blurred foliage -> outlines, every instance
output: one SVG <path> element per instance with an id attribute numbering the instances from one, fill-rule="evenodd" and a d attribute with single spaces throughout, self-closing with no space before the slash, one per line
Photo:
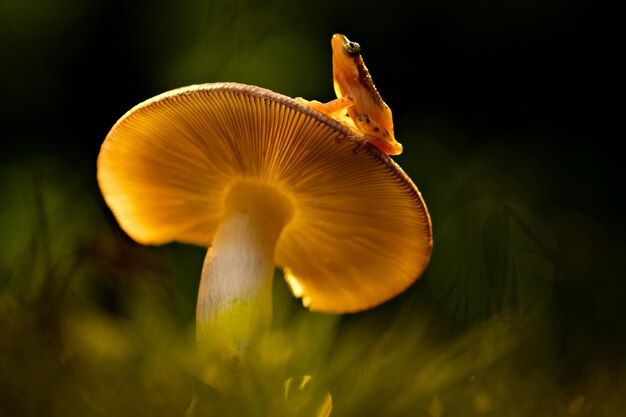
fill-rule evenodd
<path id="1" fill-rule="evenodd" d="M 455 0 L 421 2 L 407 9 L 403 2 L 308 2 L 233 0 L 162 2 L 6 0 L 0 3 L 0 111 L 3 128 L 0 149 L 0 416 L 182 416 L 187 415 L 330 416 L 620 416 L 626 404 L 624 230 L 620 156 L 602 133 L 604 110 L 594 92 L 607 85 L 602 30 L 593 30 L 598 9 L 590 2 L 489 1 L 472 4 Z M 435 244 L 432 261 L 424 277 L 402 295 L 370 311 L 346 316 L 313 314 L 301 308 L 277 272 L 274 291 L 274 324 L 251 349 L 254 365 L 234 377 L 234 392 L 222 396 L 203 382 L 207 372 L 194 348 L 195 299 L 204 249 L 175 244 L 158 247 L 139 247 L 121 232 L 101 198 L 95 179 L 95 163 L 100 144 L 113 123 L 134 104 L 163 91 L 191 83 L 236 81 L 260 85 L 288 95 L 324 100 L 332 97 L 329 37 L 339 31 L 359 42 L 378 89 L 394 111 L 396 134 L 406 151 L 396 159 L 421 189 L 433 217 Z"/>

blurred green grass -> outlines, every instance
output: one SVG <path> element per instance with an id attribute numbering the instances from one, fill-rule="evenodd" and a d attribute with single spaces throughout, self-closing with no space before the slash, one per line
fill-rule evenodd
<path id="1" fill-rule="evenodd" d="M 203 254 L 201 249 L 177 244 L 144 248 L 127 239 L 106 217 L 94 194 L 86 193 L 73 174 L 54 159 L 35 158 L 2 170 L 2 261 L 0 313 L 2 377 L 0 384 L 2 415 L 183 415 L 194 395 L 201 397 L 202 409 L 214 415 L 282 415 L 291 409 L 284 392 L 287 379 L 312 375 L 310 408 L 293 415 L 313 415 L 327 391 L 333 398 L 332 416 L 378 415 L 393 416 L 408 415 L 568 415 L 570 407 L 578 410 L 577 415 L 616 415 L 624 404 L 622 379 L 625 369 L 609 356 L 591 355 L 568 343 L 579 343 L 594 330 L 572 323 L 563 293 L 587 283 L 562 281 L 573 273 L 561 265 L 555 241 L 571 237 L 539 220 L 538 215 L 509 200 L 483 198 L 486 158 L 478 175 L 471 164 L 458 172 L 462 185 L 456 179 L 444 184 L 437 194 L 444 201 L 470 186 L 475 188 L 457 210 L 450 210 L 447 221 L 435 222 L 436 249 L 429 271 L 410 290 L 381 307 L 347 317 L 309 313 L 292 297 L 279 272 L 274 283 L 274 326 L 252 348 L 253 366 L 236 377 L 234 394 L 222 398 L 202 383 L 203 374 L 194 343 L 193 305 Z M 611 313 L 610 294 L 599 300 L 594 314 Z M 593 251 L 603 251 L 602 236 L 595 236 Z M 598 338 L 596 348 L 610 353 Z M 569 333 L 567 325 L 584 333 Z M 498 189 L 491 183 L 489 194 Z M 492 162 L 502 159 L 496 152 Z"/>
<path id="2" fill-rule="evenodd" d="M 332 397 L 332 416 L 617 416 L 626 404 L 626 349 L 623 211 L 614 184 L 619 165 L 609 146 L 589 141 L 593 114 L 568 94 L 571 79 L 581 80 L 569 53 L 582 53 L 579 28 L 585 25 L 589 7 L 582 2 L 563 11 L 564 4 L 514 3 L 473 8 L 454 1 L 421 4 L 417 11 L 370 2 L 305 5 L 279 1 L 160 2 L 2 2 L 0 8 L 0 82 L 6 97 L 0 104 L 4 129 L 0 157 L 0 416 L 184 416 L 194 397 L 199 415 L 315 415 L 329 393 Z M 130 106 L 167 89 L 198 82 L 233 81 L 257 84 L 288 95 L 323 100 L 331 98 L 329 39 L 332 32 L 343 32 L 360 42 L 377 87 L 394 112 L 397 135 L 406 151 L 396 159 L 421 189 L 433 219 L 435 243 L 432 261 L 425 275 L 402 295 L 368 312 L 345 316 L 308 313 L 292 296 L 278 271 L 274 283 L 274 325 L 251 349 L 255 365 L 236 378 L 234 394 L 222 397 L 205 385 L 194 341 L 195 300 L 204 249 L 177 244 L 149 248 L 135 244 L 118 229 L 95 184 L 95 157 L 108 129 Z M 301 391 L 295 382 L 308 375 L 313 378 Z M 421 59 L 418 66 L 407 64 L 406 53 Z"/>

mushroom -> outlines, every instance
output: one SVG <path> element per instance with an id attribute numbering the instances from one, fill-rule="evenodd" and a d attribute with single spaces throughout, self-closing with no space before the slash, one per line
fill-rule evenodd
<path id="1" fill-rule="evenodd" d="M 342 313 L 357 312 L 380 304 L 402 292 L 416 280 L 428 265 L 432 244 L 431 221 L 423 199 L 413 182 L 396 163 L 338 122 L 286 96 L 262 88 L 234 83 L 212 83 L 190 86 L 166 92 L 137 105 L 120 118 L 105 138 L 98 159 L 98 181 L 104 198 L 123 230 L 138 243 L 156 245 L 176 241 L 209 247 L 202 270 L 197 303 L 196 330 L 200 347 L 227 345 L 236 355 L 245 350 L 251 338 L 269 327 L 272 309 L 271 290 L 275 267 L 280 266 L 294 295 L 312 311 Z"/>

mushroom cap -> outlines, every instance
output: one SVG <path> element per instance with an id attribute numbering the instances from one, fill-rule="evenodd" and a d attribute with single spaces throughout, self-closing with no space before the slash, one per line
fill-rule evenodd
<path id="1" fill-rule="evenodd" d="M 135 106 L 117 121 L 104 140 L 98 159 L 98 181 L 104 198 L 123 230 L 136 241 L 145 244 L 162 244 L 173 241 L 209 246 L 224 214 L 224 202 L 229 190 L 240 185 L 270 188 L 293 206 L 293 215 L 282 231 L 276 245 L 275 264 L 285 268 L 285 276 L 293 292 L 310 310 L 341 313 L 359 311 L 378 305 L 403 291 L 421 275 L 429 261 L 432 245 L 431 221 L 425 204 L 416 186 L 396 163 L 342 125 L 319 112 L 288 97 L 263 88 L 234 83 L 212 83 L 185 87 L 163 93 Z"/>

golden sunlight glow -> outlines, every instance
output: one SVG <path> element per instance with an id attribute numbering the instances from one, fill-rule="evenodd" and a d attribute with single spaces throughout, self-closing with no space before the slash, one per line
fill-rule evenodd
<path id="1" fill-rule="evenodd" d="M 419 191 L 395 162 L 355 137 L 341 124 L 285 96 L 260 88 L 231 83 L 192 86 L 168 92 L 140 104 L 121 118 L 107 136 L 98 159 L 98 180 L 105 199 L 123 229 L 139 243 L 156 244 L 178 241 L 209 246 L 224 214 L 228 191 L 240 184 L 274 190 L 286 199 L 285 204 L 293 209 L 293 215 L 278 239 L 275 254 L 275 265 L 288 268 L 286 276 L 293 293 L 314 311 L 355 312 L 380 304 L 401 292 L 422 274 L 429 260 L 432 243 L 430 218 Z"/>
<path id="2" fill-rule="evenodd" d="M 288 283 L 293 294 L 296 298 L 300 298 L 304 294 L 304 290 L 301 285 L 288 267 L 284 267 L 284 275 L 287 282 Z"/>

